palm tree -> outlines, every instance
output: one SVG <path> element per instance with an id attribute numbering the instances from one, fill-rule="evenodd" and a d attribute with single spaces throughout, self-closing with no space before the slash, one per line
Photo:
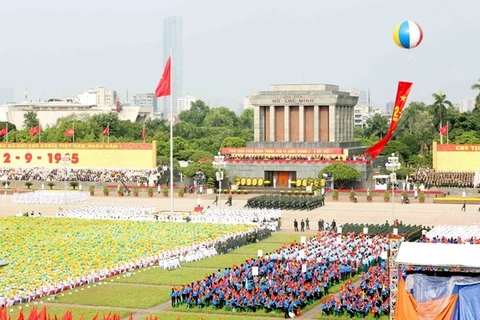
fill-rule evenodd
<path id="1" fill-rule="evenodd" d="M 471 87 L 472 90 L 480 90 L 480 78 L 477 83 L 473 84 Z M 480 93 L 478 93 L 475 99 L 475 106 L 480 108 Z"/>
<path id="2" fill-rule="evenodd" d="M 441 91 L 437 94 L 438 93 L 433 93 L 432 96 L 434 98 L 433 109 L 434 116 L 438 118 L 439 127 L 443 127 L 443 122 L 445 119 L 446 114 L 447 110 L 447 107 L 453 107 L 453 105 L 450 101 L 446 99 L 446 95 Z M 440 142 L 442 145 L 443 141 L 443 135 L 440 135 Z"/>

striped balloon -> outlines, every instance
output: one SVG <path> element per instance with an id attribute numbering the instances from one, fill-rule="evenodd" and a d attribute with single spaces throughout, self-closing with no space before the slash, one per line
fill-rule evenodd
<path id="1" fill-rule="evenodd" d="M 406 49 L 412 49 L 418 46 L 421 42 L 423 38 L 423 32 L 420 26 L 416 23 L 412 21 L 407 20 L 398 24 L 394 29 L 393 34 L 393 38 L 396 44 L 400 47 Z"/>

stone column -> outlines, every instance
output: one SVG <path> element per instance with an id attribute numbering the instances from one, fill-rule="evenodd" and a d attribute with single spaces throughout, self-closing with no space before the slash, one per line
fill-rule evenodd
<path id="1" fill-rule="evenodd" d="M 342 137 L 342 141 L 346 141 L 347 140 L 348 132 L 348 124 L 347 126 L 348 118 L 347 111 L 348 111 L 346 106 L 343 106 L 342 109 L 342 119 L 343 124 L 341 129 Z"/>
<path id="2" fill-rule="evenodd" d="M 299 107 L 299 140 L 300 142 L 304 142 L 305 140 L 305 118 L 304 107 L 305 106 L 301 105 Z"/>
<path id="3" fill-rule="evenodd" d="M 289 106 L 287 105 L 285 106 L 284 107 L 284 131 L 285 129 L 284 136 L 284 140 L 287 142 L 291 141 L 290 140 L 290 113 Z"/>
<path id="4" fill-rule="evenodd" d="M 329 105 L 329 142 L 335 142 L 336 136 L 336 106 L 334 105 Z"/>
<path id="5" fill-rule="evenodd" d="M 343 141 L 344 127 L 344 107 L 342 106 L 337 107 L 339 108 L 338 117 L 339 115 L 338 130 L 337 128 L 338 133 L 337 137 L 337 141 Z"/>
<path id="6" fill-rule="evenodd" d="M 270 124 L 270 142 L 274 142 L 275 140 L 276 135 L 275 118 L 275 106 L 270 106 L 270 120 L 269 118 Z"/>
<path id="7" fill-rule="evenodd" d="M 313 127 L 314 133 L 314 142 L 318 142 L 319 140 L 320 131 L 319 128 L 319 107 L 318 105 L 314 105 L 314 129 Z"/>
<path id="8" fill-rule="evenodd" d="M 263 136 L 263 134 L 261 134 L 261 121 L 263 117 L 261 117 L 261 110 L 260 112 L 261 107 L 259 106 L 254 106 L 254 141 L 257 142 L 263 141 L 262 139 L 261 141 L 261 136 Z"/>

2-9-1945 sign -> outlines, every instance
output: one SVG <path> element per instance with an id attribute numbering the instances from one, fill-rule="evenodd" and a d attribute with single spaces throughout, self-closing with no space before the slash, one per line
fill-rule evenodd
<path id="1" fill-rule="evenodd" d="M 139 168 L 155 168 L 157 164 L 156 157 L 156 140 L 151 143 L 0 143 L 0 164 L 4 167 L 40 167 L 55 168 L 64 164 L 63 159 L 64 155 L 68 153 L 69 159 L 68 165 L 74 168 Z"/>

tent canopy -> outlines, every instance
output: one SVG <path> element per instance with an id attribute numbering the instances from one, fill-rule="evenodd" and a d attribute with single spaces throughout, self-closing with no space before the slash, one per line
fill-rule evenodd
<path id="1" fill-rule="evenodd" d="M 396 259 L 396 262 L 401 265 L 423 266 L 446 267 L 480 268 L 480 245 L 458 244 L 428 243 L 402 242 Z"/>

